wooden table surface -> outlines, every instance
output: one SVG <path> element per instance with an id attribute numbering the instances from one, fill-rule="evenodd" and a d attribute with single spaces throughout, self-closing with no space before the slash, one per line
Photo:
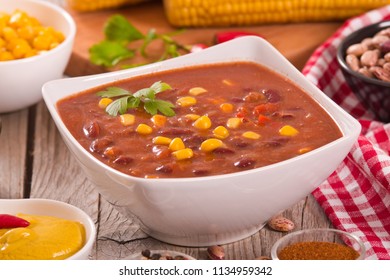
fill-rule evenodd
<path id="1" fill-rule="evenodd" d="M 98 235 L 90 259 L 121 259 L 133 253 L 146 249 L 165 249 L 181 251 L 199 259 L 206 259 L 205 248 L 188 248 L 166 244 L 147 236 L 142 232 L 137 224 L 118 213 L 95 189 L 80 169 L 78 164 L 68 151 L 43 101 L 31 107 L 20 111 L 0 115 L 2 122 L 2 131 L 0 135 L 0 198 L 50 198 L 70 203 L 86 211 L 95 222 Z M 78 33 L 72 58 L 65 74 L 72 76 L 96 73 L 100 71 L 86 60 L 90 44 L 96 42 L 105 19 L 113 13 L 125 13 L 137 27 L 143 30 L 154 27 L 164 30 L 174 30 L 165 20 L 161 3 L 158 1 L 125 9 L 85 14 L 81 14 L 71 11 L 78 25 Z M 308 23 L 303 24 L 268 25 L 234 29 L 257 31 L 268 40 L 300 70 L 315 48 L 325 41 L 342 23 Z M 253 259 L 260 256 L 270 256 L 271 245 L 284 234 L 265 227 L 251 237 L 223 246 L 226 252 L 226 259 L 238 260 Z M 296 226 L 294 230 L 308 228 L 331 227 L 329 220 L 311 195 L 282 212 L 284 216 L 292 220 Z M 211 43 L 213 34 L 219 29 L 195 29 L 187 29 L 180 37 L 183 43 Z"/>

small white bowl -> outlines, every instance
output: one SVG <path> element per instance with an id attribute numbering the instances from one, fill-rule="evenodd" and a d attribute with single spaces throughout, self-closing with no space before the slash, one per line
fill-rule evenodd
<path id="1" fill-rule="evenodd" d="M 0 199 L 0 213 L 14 215 L 21 213 L 32 215 L 40 215 L 51 216 L 80 222 L 85 228 L 86 237 L 84 246 L 76 253 L 68 258 L 66 260 L 88 260 L 91 253 L 96 236 L 96 228 L 94 223 L 90 217 L 82 210 L 72 205 L 59 201 L 47 199 L 36 199 L 33 198 L 29 199 Z"/>
<path id="2" fill-rule="evenodd" d="M 57 47 L 45 53 L 27 58 L 8 61 L 0 61 L 0 90 L 3 101 L 0 104 L 0 113 L 16 111 L 30 106 L 36 103 L 42 99 L 41 87 L 45 82 L 63 77 L 64 72 L 69 60 L 73 46 L 76 29 L 76 25 L 73 19 L 64 9 L 59 6 L 46 1 L 26 0 L 0 0 L 0 11 L 10 13 L 14 12 L 17 9 L 21 10 L 36 18 L 45 26 L 51 26 L 60 31 L 65 35 L 66 39 Z"/>
<path id="3" fill-rule="evenodd" d="M 309 229 L 292 232 L 287 234 L 278 240 L 273 246 L 271 250 L 271 258 L 274 260 L 279 260 L 279 255 L 282 250 L 288 246 L 294 244 L 298 242 L 328 242 L 347 246 L 354 250 L 359 254 L 356 260 L 364 260 L 365 258 L 366 250 L 364 244 L 360 238 L 353 234 L 348 232 L 330 228 L 321 228 L 317 229 Z M 316 255 L 316 258 L 321 259 L 330 259 L 329 255 L 323 254 L 325 255 Z M 309 251 L 309 256 L 311 253 Z"/>
<path id="4" fill-rule="evenodd" d="M 80 163 L 87 176 L 95 185 L 100 193 L 121 212 L 135 220 L 139 220 L 143 230 L 157 239 L 173 244 L 191 246 L 205 246 L 228 243 L 250 236 L 259 230 L 269 218 L 296 203 L 309 194 L 335 170 L 345 157 L 358 137 L 361 127 L 358 121 L 350 116 L 303 76 L 298 70 L 269 43 L 263 39 L 251 35 L 208 48 L 202 51 L 142 67 L 97 75 L 57 80 L 45 84 L 43 88 L 43 96 L 49 110 L 67 146 Z M 320 148 L 288 160 L 260 168 L 229 174 L 194 178 L 152 179 L 137 178 L 120 172 L 104 164 L 82 147 L 65 126 L 56 108 L 56 104 L 60 99 L 96 86 L 123 79 L 159 71 L 203 64 L 226 62 L 232 61 L 249 61 L 263 65 L 274 70 L 300 86 L 332 116 L 342 132 L 342 137 Z"/>

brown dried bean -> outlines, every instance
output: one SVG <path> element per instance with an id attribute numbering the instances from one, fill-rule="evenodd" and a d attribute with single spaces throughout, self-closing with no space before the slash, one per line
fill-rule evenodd
<path id="1" fill-rule="evenodd" d="M 286 218 L 279 215 L 277 215 L 269 220 L 267 223 L 270 228 L 277 231 L 286 232 L 293 230 L 295 226 L 293 222 L 290 220 Z"/>
<path id="2" fill-rule="evenodd" d="M 356 55 L 352 54 L 348 54 L 346 57 L 346 62 L 349 67 L 354 71 L 358 71 L 360 67 L 360 63 L 359 59 Z"/>
<path id="3" fill-rule="evenodd" d="M 361 74 L 369 78 L 370 78 L 374 77 L 372 73 L 372 72 L 369 71 L 367 67 L 361 67 L 363 68 L 359 68 L 358 71 Z"/>
<path id="4" fill-rule="evenodd" d="M 360 62 L 362 66 L 366 66 L 368 67 L 376 65 L 377 62 L 379 58 L 379 51 L 377 50 L 369 50 L 365 52 L 364 52 L 360 58 Z"/>
<path id="5" fill-rule="evenodd" d="M 373 67 L 372 70 L 373 75 L 377 78 L 383 81 L 390 82 L 390 73 L 384 70 L 383 68 L 379 67 Z"/>
<path id="6" fill-rule="evenodd" d="M 215 245 L 207 248 L 207 256 L 212 260 L 223 260 L 225 257 L 225 252 L 223 247 L 216 245 Z"/>
<path id="7" fill-rule="evenodd" d="M 361 56 L 364 52 L 368 50 L 368 49 L 367 45 L 360 43 L 356 43 L 358 44 L 354 44 L 348 47 L 346 51 L 347 54 L 351 54 L 355 56 Z"/>

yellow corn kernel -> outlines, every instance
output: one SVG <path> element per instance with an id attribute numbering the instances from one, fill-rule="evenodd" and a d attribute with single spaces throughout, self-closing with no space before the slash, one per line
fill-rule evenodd
<path id="1" fill-rule="evenodd" d="M 189 148 L 184 148 L 186 149 L 183 149 L 172 152 L 172 154 L 177 160 L 181 160 L 188 159 L 192 158 L 194 154 L 193 155 L 193 150 Z"/>
<path id="2" fill-rule="evenodd" d="M 8 26 L 7 26 L 2 29 L 3 38 L 7 41 L 10 42 L 13 40 L 17 39 L 19 37 L 16 31 L 12 28 Z"/>
<path id="3" fill-rule="evenodd" d="M 16 59 L 20 58 L 24 58 L 30 52 L 31 48 L 29 44 L 24 39 L 20 39 L 19 41 L 14 47 L 12 51 L 12 53 Z"/>
<path id="4" fill-rule="evenodd" d="M 168 117 L 161 115 L 157 114 L 152 116 L 151 120 L 155 126 L 160 127 L 164 126 L 166 124 L 167 118 Z"/>
<path id="5" fill-rule="evenodd" d="M 196 96 L 207 92 L 207 90 L 201 87 L 193 87 L 195 88 L 191 88 L 189 91 L 189 94 L 192 95 Z"/>
<path id="6" fill-rule="evenodd" d="M 122 125 L 126 126 L 133 125 L 135 121 L 135 116 L 131 114 L 124 114 L 120 115 L 120 121 L 122 124 Z M 143 134 L 149 134 L 147 133 L 140 133 Z"/>
<path id="7" fill-rule="evenodd" d="M 261 137 L 260 134 L 256 133 L 252 131 L 249 131 L 245 132 L 241 135 L 246 138 L 255 140 L 260 138 Z"/>
<path id="8" fill-rule="evenodd" d="M 230 118 L 227 120 L 227 124 L 226 124 L 228 128 L 233 128 L 233 129 L 237 128 L 241 125 L 242 121 L 241 118 Z"/>
<path id="9" fill-rule="evenodd" d="M 179 98 L 176 102 L 178 106 L 185 107 L 195 105 L 197 102 L 195 98 L 193 97 L 187 96 Z"/>
<path id="10" fill-rule="evenodd" d="M 210 118 L 207 116 L 201 116 L 193 123 L 194 127 L 201 130 L 205 130 L 210 128 L 212 124 Z"/>
<path id="11" fill-rule="evenodd" d="M 137 132 L 142 135 L 147 135 L 152 133 L 153 131 L 153 129 L 149 126 L 145 124 L 139 124 L 136 129 L 136 133 Z"/>
<path id="12" fill-rule="evenodd" d="M 222 141 L 218 139 L 212 138 L 206 140 L 201 143 L 200 150 L 206 152 L 210 152 L 218 148 L 223 146 L 224 145 Z"/>
<path id="13" fill-rule="evenodd" d="M 298 130 L 293 127 L 289 125 L 287 125 L 283 126 L 279 131 L 279 134 L 283 136 L 294 136 L 298 134 L 299 132 Z"/>
<path id="14" fill-rule="evenodd" d="M 220 106 L 220 108 L 223 112 L 228 113 L 233 111 L 233 105 L 230 103 L 222 103 Z"/>
<path id="15" fill-rule="evenodd" d="M 0 51 L 0 61 L 6 61 L 13 60 L 14 58 L 11 52 L 5 51 Z"/>
<path id="16" fill-rule="evenodd" d="M 229 135 L 229 131 L 223 126 L 220 126 L 216 127 L 213 131 L 213 133 L 216 138 L 223 139 L 227 138 Z"/>
<path id="17" fill-rule="evenodd" d="M 33 37 L 34 39 L 35 34 L 35 30 L 33 26 L 27 25 L 29 26 L 23 26 L 19 28 L 16 30 L 19 37 L 24 39 L 27 40 L 32 40 Z"/>
<path id="18" fill-rule="evenodd" d="M 51 36 L 39 35 L 33 39 L 33 47 L 38 50 L 49 50 L 50 48 L 50 44 L 52 43 L 52 39 Z"/>
<path id="19" fill-rule="evenodd" d="M 185 115 L 185 117 L 193 121 L 197 120 L 200 116 L 201 115 L 193 114 L 189 114 Z"/>
<path id="20" fill-rule="evenodd" d="M 153 144 L 160 145 L 169 145 L 172 141 L 172 139 L 167 137 L 159 136 L 152 138 L 152 140 Z"/>
<path id="21" fill-rule="evenodd" d="M 172 140 L 169 144 L 169 149 L 172 151 L 176 151 L 180 150 L 185 149 L 185 145 L 181 138 L 177 137 L 173 139 Z"/>

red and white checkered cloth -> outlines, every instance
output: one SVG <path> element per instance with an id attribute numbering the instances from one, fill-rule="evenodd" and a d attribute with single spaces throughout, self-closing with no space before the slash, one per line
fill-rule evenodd
<path id="1" fill-rule="evenodd" d="M 337 48 L 341 40 L 353 31 L 370 24 L 385 20 L 390 19 L 390 5 L 366 13 L 348 20 L 325 42 L 314 52 L 302 71 L 305 76 L 343 108 L 353 116 L 359 120 L 362 126 L 362 132 L 346 158 L 340 165 L 335 172 L 312 193 L 335 227 L 355 234 L 361 238 L 365 244 L 367 250 L 366 259 L 390 259 L 390 129 L 390 125 L 374 120 L 373 114 L 366 109 L 347 85 L 336 60 Z"/>

